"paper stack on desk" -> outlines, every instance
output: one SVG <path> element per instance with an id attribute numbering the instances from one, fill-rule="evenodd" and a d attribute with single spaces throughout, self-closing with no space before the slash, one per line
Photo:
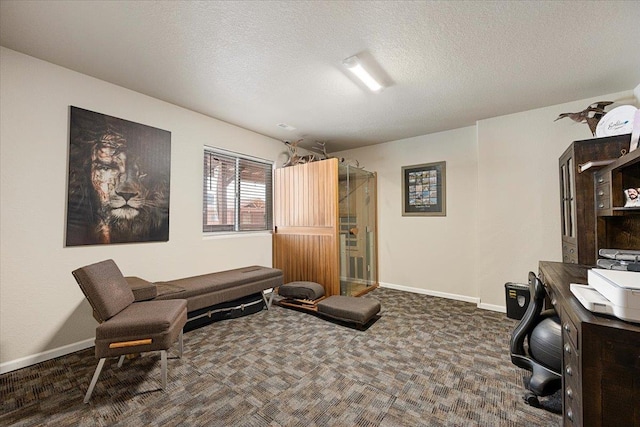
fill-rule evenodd
<path id="1" fill-rule="evenodd" d="M 640 251 L 636 250 L 606 249 L 599 249 L 599 256 L 602 257 L 597 260 L 597 266 L 601 268 L 607 269 L 629 271 L 640 271 Z"/>
<path id="2" fill-rule="evenodd" d="M 588 270 L 588 285 L 570 284 L 571 291 L 582 304 L 589 310 L 594 312 L 613 315 L 621 319 L 640 323 L 640 272 L 597 269 Z"/>

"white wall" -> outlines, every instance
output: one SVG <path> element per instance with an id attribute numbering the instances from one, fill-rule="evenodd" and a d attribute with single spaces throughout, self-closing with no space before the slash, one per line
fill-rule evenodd
<path id="1" fill-rule="evenodd" d="M 230 238 L 202 238 L 202 167 L 203 145 L 207 144 L 275 161 L 284 150 L 281 142 L 22 54 L 1 47 L 0 54 L 0 127 L 1 188 L 0 229 L 1 243 L 0 272 L 0 373 L 92 345 L 96 325 L 89 306 L 71 274 L 72 269 L 112 257 L 126 275 L 135 275 L 151 280 L 165 280 L 255 264 L 272 266 L 271 235 L 266 233 Z M 71 105 L 171 131 L 171 185 L 170 234 L 168 242 L 64 248 L 69 109 Z"/>
<path id="2" fill-rule="evenodd" d="M 528 271 L 538 272 L 538 260 L 562 261 L 561 244 L 560 192 L 559 184 L 558 159 L 572 141 L 593 138 L 587 124 L 579 124 L 567 118 L 554 122 L 560 113 L 581 111 L 593 102 L 604 100 L 627 104 L 635 103 L 632 91 L 607 95 L 480 121 L 477 123 L 478 135 L 478 186 L 479 190 L 478 233 L 479 251 L 477 255 L 479 296 L 483 304 L 504 305 L 504 284 L 509 281 L 526 282 Z"/>
<path id="3" fill-rule="evenodd" d="M 477 147 L 475 125 L 451 131 L 416 137 L 368 147 L 336 153 L 337 157 L 358 160 L 361 167 L 378 173 L 378 223 L 379 277 L 382 286 L 404 289 L 477 302 L 476 278 L 477 216 L 478 201 L 477 192 Z M 402 166 L 406 166 L 446 160 L 446 217 L 416 217 L 402 216 Z"/>
<path id="4" fill-rule="evenodd" d="M 578 124 L 566 118 L 554 123 L 559 113 L 580 111 L 593 102 L 601 100 L 617 101 L 621 104 L 633 104 L 632 92 L 628 91 L 479 121 L 476 126 L 335 153 L 336 156 L 358 160 L 365 169 L 378 172 L 378 199 L 380 282 L 385 286 L 477 302 L 480 307 L 501 311 L 505 310 L 504 284 L 509 281 L 526 282 L 528 270 L 537 272 L 538 260 L 561 261 L 561 251 L 558 158 L 573 141 L 592 137 L 586 124 Z M 447 217 L 401 217 L 401 167 L 442 160 L 447 162 Z"/>

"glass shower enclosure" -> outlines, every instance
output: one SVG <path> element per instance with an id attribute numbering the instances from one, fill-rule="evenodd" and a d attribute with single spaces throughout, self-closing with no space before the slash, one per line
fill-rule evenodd
<path id="1" fill-rule="evenodd" d="M 339 197 L 340 281 L 341 295 L 358 296 L 370 291 L 378 285 L 377 266 L 376 174 L 348 164 L 340 163 L 339 168 Z"/>

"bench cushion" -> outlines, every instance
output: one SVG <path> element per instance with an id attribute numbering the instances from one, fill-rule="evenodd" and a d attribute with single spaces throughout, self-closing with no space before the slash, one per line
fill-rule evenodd
<path id="1" fill-rule="evenodd" d="M 131 288 L 134 295 L 135 301 L 142 301 L 151 300 L 155 298 L 158 294 L 157 290 L 156 285 L 152 283 L 138 277 L 134 276 L 126 276 L 125 278 Z"/>
<path id="2" fill-rule="evenodd" d="M 278 288 L 278 294 L 283 297 L 288 298 L 308 300 L 315 300 L 325 295 L 324 287 L 318 283 L 306 281 L 295 281 L 283 285 Z"/>
<path id="3" fill-rule="evenodd" d="M 180 295 L 179 298 L 187 298 L 205 293 L 222 290 L 238 286 L 259 280 L 275 277 L 280 277 L 282 274 L 281 270 L 271 268 L 256 266 L 255 266 L 207 274 L 162 282 L 156 282 L 156 285 L 169 285 L 177 290 L 184 290 L 184 294 Z"/>
<path id="4" fill-rule="evenodd" d="M 321 301 L 317 304 L 318 312 L 319 313 L 338 320 L 356 323 L 360 325 L 364 325 L 375 316 L 381 309 L 380 303 L 376 300 L 371 298 L 333 295 Z"/>
<path id="5" fill-rule="evenodd" d="M 161 282 L 156 285 L 157 291 L 157 297 L 166 297 L 170 296 L 170 299 L 180 298 L 180 295 L 176 295 L 179 293 L 184 292 L 187 290 L 179 286 L 174 285 L 169 282 Z M 158 298 L 161 299 L 163 298 Z"/>
<path id="6" fill-rule="evenodd" d="M 224 302 L 232 300 L 271 288 L 281 286 L 283 275 L 282 270 L 278 269 L 259 266 L 251 266 L 242 268 L 206 274 L 163 282 L 156 282 L 158 295 L 154 300 L 187 299 L 188 311 L 190 312 Z"/>

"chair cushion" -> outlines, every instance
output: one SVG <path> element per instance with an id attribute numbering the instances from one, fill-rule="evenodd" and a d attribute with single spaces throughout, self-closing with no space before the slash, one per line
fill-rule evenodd
<path id="1" fill-rule="evenodd" d="M 72 272 L 84 294 L 99 317 L 98 321 L 104 321 L 109 319 L 133 303 L 135 298 L 129 285 L 119 269 L 113 260 L 109 259 L 101 262 L 82 267 Z"/>
<path id="2" fill-rule="evenodd" d="M 325 295 L 324 287 L 318 283 L 306 281 L 295 281 L 297 282 L 292 282 L 282 285 L 278 289 L 278 294 L 283 297 L 288 298 L 312 300 L 315 300 Z"/>
<path id="3" fill-rule="evenodd" d="M 317 304 L 318 312 L 325 315 L 339 320 L 357 323 L 357 324 L 364 325 L 380 311 L 381 305 L 376 299 L 369 298 L 334 295 L 327 298 L 321 301 Z"/>
<path id="4" fill-rule="evenodd" d="M 187 302 L 183 299 L 161 301 L 146 301 L 133 303 L 116 315 L 96 327 L 96 358 L 111 357 L 123 354 L 167 349 L 172 345 L 180 331 L 187 322 Z M 135 346 L 119 348 L 110 348 L 110 344 L 120 342 L 134 341 L 151 339 L 151 343 Z"/>

